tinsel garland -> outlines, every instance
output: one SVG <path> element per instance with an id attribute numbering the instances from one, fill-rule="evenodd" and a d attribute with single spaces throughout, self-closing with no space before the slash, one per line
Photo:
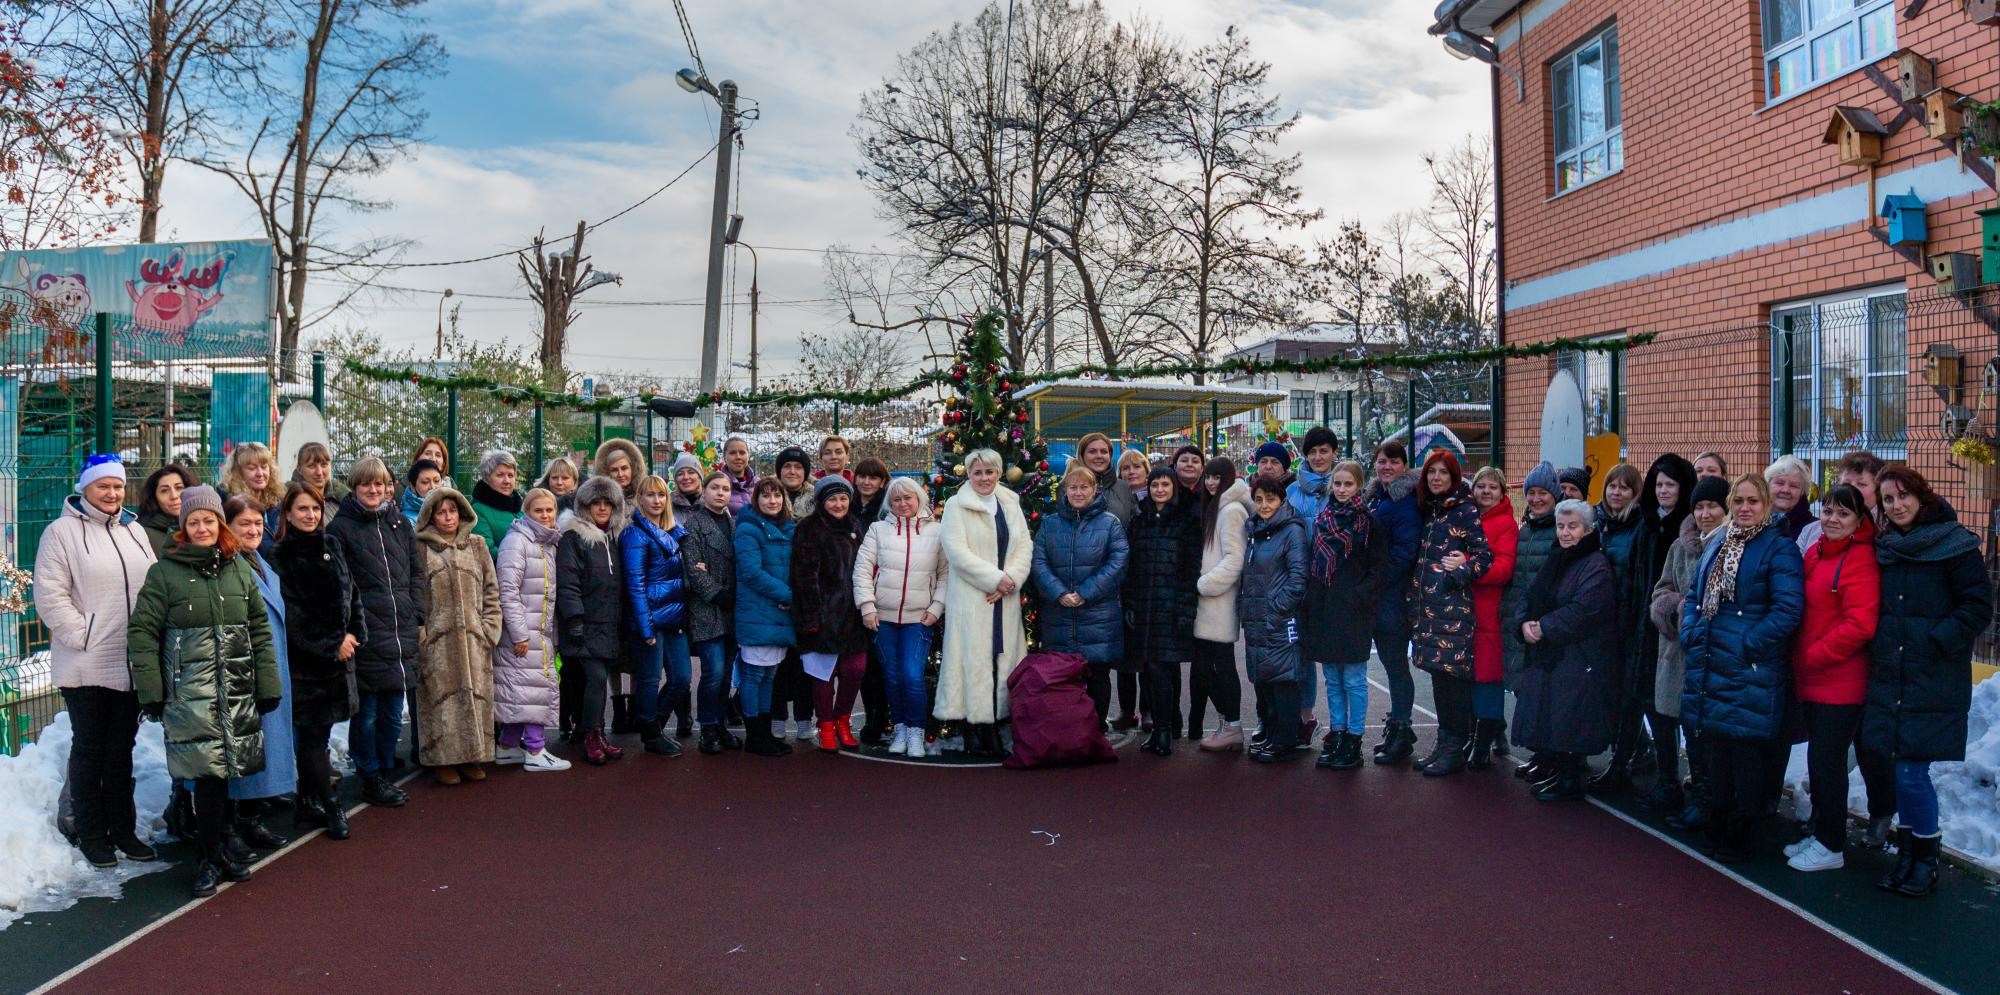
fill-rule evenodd
<path id="1" fill-rule="evenodd" d="M 1529 344 L 1485 347 L 1469 350 L 1360 358 L 1332 355 L 1308 359 L 1235 359 L 1212 363 L 1178 362 L 1129 367 L 1088 364 L 1039 373 L 1010 373 L 1007 380 L 1016 387 L 1089 376 L 1118 380 L 1222 374 L 1313 373 L 1367 370 L 1423 370 L 1439 366 L 1542 357 L 1563 353 L 1616 353 L 1651 341 L 1658 333 L 1641 331 L 1617 340 L 1558 339 Z M 343 357 L 344 367 L 357 375 L 380 382 L 408 382 L 424 388 L 487 392 L 508 403 L 531 401 L 546 407 L 567 407 L 581 413 L 611 413 L 635 402 L 643 408 L 657 395 L 643 391 L 634 398 L 587 396 L 503 383 L 480 376 L 435 376 L 406 367 L 392 368 Z M 901 398 L 935 385 L 950 384 L 963 377 L 962 364 L 953 370 L 929 370 L 900 386 L 872 390 L 772 391 L 719 391 L 689 399 L 698 405 L 791 406 L 824 403 L 870 406 Z"/>

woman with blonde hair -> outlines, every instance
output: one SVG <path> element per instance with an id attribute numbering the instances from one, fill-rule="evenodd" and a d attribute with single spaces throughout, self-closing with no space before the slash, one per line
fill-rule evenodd
<path id="1" fill-rule="evenodd" d="M 683 699 L 689 687 L 691 651 L 686 632 L 687 604 L 682 551 L 688 533 L 675 521 L 671 485 L 658 475 L 647 475 L 637 486 L 638 500 L 629 524 L 618 534 L 622 580 L 628 601 L 628 628 L 637 641 L 631 648 L 636 664 L 636 692 L 632 706 L 646 752 L 671 757 L 681 756 L 681 747 L 665 730 L 672 704 Z"/>
<path id="2" fill-rule="evenodd" d="M 853 569 L 854 601 L 879 650 L 892 729 L 889 753 L 917 757 L 925 755 L 927 697 L 923 672 L 936 624 L 943 617 L 945 568 L 939 528 L 931 515 L 926 489 L 910 478 L 892 478 L 886 490 L 887 516 L 867 526 Z"/>
<path id="3" fill-rule="evenodd" d="M 950 568 L 945 603 L 947 612 L 955 621 L 946 634 L 934 718 L 967 723 L 967 752 L 984 758 L 1004 755 L 996 723 L 1007 714 L 1006 677 L 1027 653 L 1019 593 L 1032 568 L 1032 539 L 1016 493 L 998 483 L 1004 462 L 997 452 L 983 448 L 967 455 L 967 482 L 947 501 L 942 532 L 943 548 Z"/>
<path id="4" fill-rule="evenodd" d="M 271 450 L 259 442 L 242 442 L 235 445 L 224 462 L 218 481 L 218 490 L 225 497 L 241 497 L 262 512 L 265 520 L 265 542 L 259 551 L 267 561 L 275 552 L 275 535 L 279 525 L 278 508 L 285 492 Z"/>

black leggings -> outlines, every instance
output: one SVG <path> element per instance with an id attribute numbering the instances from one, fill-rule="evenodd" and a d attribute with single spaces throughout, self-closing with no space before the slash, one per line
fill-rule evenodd
<path id="1" fill-rule="evenodd" d="M 565 660 L 565 667 L 581 667 L 584 675 L 581 727 L 584 732 L 604 732 L 604 715 L 610 680 L 610 660 L 585 656 Z"/>
<path id="2" fill-rule="evenodd" d="M 1198 697 L 1193 698 L 1190 709 L 1190 731 L 1199 731 L 1202 727 L 1203 700 L 1212 701 L 1219 715 L 1227 722 L 1240 721 L 1241 685 L 1236 669 L 1234 644 L 1196 639 L 1194 646 L 1194 657 L 1191 669 L 1191 685 Z"/>
<path id="3" fill-rule="evenodd" d="M 1294 681 L 1257 682 L 1255 689 L 1259 719 L 1265 734 L 1265 742 L 1274 750 L 1287 750 L 1297 746 L 1301 732 L 1299 682 Z"/>
<path id="4" fill-rule="evenodd" d="M 332 764 L 328 749 L 331 726 L 322 724 L 295 725 L 296 763 L 300 796 L 316 799 L 329 806 L 335 803 L 332 775 Z"/>
<path id="5" fill-rule="evenodd" d="M 1650 728 L 1658 763 L 1656 784 L 1661 787 L 1677 786 L 1680 776 L 1677 719 L 1649 710 L 1646 717 Z"/>
<path id="6" fill-rule="evenodd" d="M 1108 664 L 1090 663 L 1086 675 L 1086 689 L 1095 709 L 1100 724 L 1108 721 L 1111 693 L 1111 670 Z"/>
<path id="7" fill-rule="evenodd" d="M 61 688 L 65 706 L 70 715 L 73 734 L 66 775 L 78 837 L 85 840 L 104 840 L 135 831 L 134 785 L 132 759 L 140 712 L 136 693 L 97 686 Z"/>
<path id="8" fill-rule="evenodd" d="M 1703 735 L 1703 749 L 1707 752 L 1710 777 L 1711 820 L 1720 831 L 1746 837 L 1750 827 L 1762 811 L 1765 800 L 1765 777 L 1772 740 L 1750 739 L 1709 732 Z"/>
<path id="9" fill-rule="evenodd" d="M 206 852 L 213 852 L 222 848 L 229 821 L 228 781 L 220 778 L 201 777 L 193 779 L 193 792 L 198 841 Z"/>
<path id="10" fill-rule="evenodd" d="M 1848 780 L 1847 755 L 1858 731 L 1863 709 L 1862 705 L 1837 705 L 1806 702 L 1803 707 L 1808 733 L 1808 780 L 1811 794 L 1813 832 L 1823 846 L 1833 853 L 1841 853 L 1846 839 Z"/>
<path id="11" fill-rule="evenodd" d="M 797 721 L 810 722 L 814 716 L 813 697 L 813 681 L 805 672 L 798 651 L 788 651 L 783 661 L 778 665 L 773 684 L 771 716 L 776 721 L 783 721 L 786 716 L 786 705 L 790 705 L 792 718 Z"/>
<path id="12" fill-rule="evenodd" d="M 1121 715 L 1127 718 L 1136 718 L 1138 706 L 1138 673 L 1130 670 L 1119 670 L 1116 675 L 1117 694 Z"/>
<path id="13" fill-rule="evenodd" d="M 1471 736 L 1474 682 L 1470 679 L 1454 677 L 1439 673 L 1432 673 L 1434 702 L 1437 712 L 1441 739 L 1448 737 L 1463 741 Z"/>
<path id="14" fill-rule="evenodd" d="M 1181 691 L 1180 663 L 1148 662 L 1144 666 L 1149 713 L 1157 729 L 1162 726 L 1178 736 L 1180 731 L 1178 727 L 1180 717 L 1179 706 Z"/>

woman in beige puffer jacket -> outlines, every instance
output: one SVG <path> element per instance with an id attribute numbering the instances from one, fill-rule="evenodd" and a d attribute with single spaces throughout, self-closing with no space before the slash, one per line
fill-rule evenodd
<path id="1" fill-rule="evenodd" d="M 1191 699 L 1187 733 L 1190 739 L 1201 736 L 1205 726 L 1205 703 L 1212 700 L 1223 721 L 1214 734 L 1201 739 L 1202 750 L 1228 751 L 1242 749 L 1240 680 L 1235 663 L 1235 644 L 1238 633 L 1237 593 L 1245 563 L 1247 528 L 1252 509 L 1249 484 L 1237 478 L 1234 463 L 1226 458 L 1216 458 L 1206 465 L 1201 489 L 1204 545 L 1196 588 L 1199 596 L 1194 627 L 1195 638 L 1190 685 Z"/>
<path id="2" fill-rule="evenodd" d="M 854 601 L 866 626 L 874 631 L 886 687 L 892 726 L 891 754 L 924 756 L 928 709 L 924 671 L 936 625 L 944 613 L 944 589 L 949 569 L 942 550 L 942 527 L 931 517 L 926 490 L 910 478 L 894 478 L 888 486 L 885 499 L 889 514 L 869 526 L 858 550 L 853 571 Z"/>

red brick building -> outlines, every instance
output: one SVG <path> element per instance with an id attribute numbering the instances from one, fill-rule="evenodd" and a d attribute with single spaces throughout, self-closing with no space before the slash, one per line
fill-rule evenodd
<path id="1" fill-rule="evenodd" d="M 1988 292 L 1941 292 L 1929 269 L 1932 256 L 1981 252 L 1981 209 L 1995 207 L 1993 168 L 1963 138 L 1933 137 L 1923 99 L 1904 100 L 1897 53 L 1907 49 L 1927 59 L 1911 89 L 1947 88 L 1973 100 L 2000 100 L 2000 28 L 1974 19 L 1986 1 L 1919 0 L 1444 0 L 1433 31 L 1456 50 L 1493 63 L 1503 342 L 1657 333 L 1659 339 L 1621 356 L 1566 360 L 1584 387 L 1592 430 L 1619 430 L 1628 459 L 1643 464 L 1662 451 L 1720 450 L 1736 469 L 1759 468 L 1778 452 L 1788 422 L 1795 453 L 1821 466 L 1853 447 L 1909 460 L 1970 511 L 1965 473 L 1949 462 L 1946 414 L 1990 433 L 2000 419 L 1982 380 L 2000 320 Z M 1535 458 L 1543 397 L 1557 361 L 1510 361 L 1501 420 L 1506 467 L 1517 477 Z M 1838 106 L 1868 112 L 1879 125 L 1879 162 L 1847 165 L 1827 136 Z M 1892 193 L 1922 200 L 1928 236 L 1899 246 L 1876 209 Z M 1958 352 L 1965 386 L 1933 388 L 1925 379 L 1926 352 L 1940 345 Z M 1984 528 L 1988 503 L 1966 521 Z M 1978 284 L 1978 257 L 1964 280 Z"/>

